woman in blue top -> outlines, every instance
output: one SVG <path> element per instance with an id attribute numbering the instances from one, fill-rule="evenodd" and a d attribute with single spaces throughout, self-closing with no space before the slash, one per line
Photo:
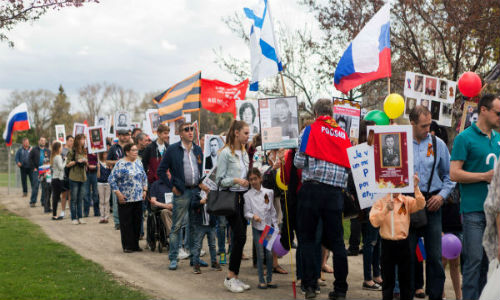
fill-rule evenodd
<path id="1" fill-rule="evenodd" d="M 123 149 L 125 153 L 125 157 L 119 160 L 113 169 L 109 178 L 109 183 L 113 192 L 116 194 L 118 201 L 118 211 L 120 223 L 121 238 L 123 251 L 126 253 L 143 250 L 139 246 L 139 241 L 141 224 L 142 202 L 145 198 L 147 193 L 147 178 L 140 160 L 137 160 L 138 156 L 138 149 L 136 145 L 132 144 L 126 144 Z"/>
<path id="2" fill-rule="evenodd" d="M 227 216 L 227 220 L 231 228 L 233 234 L 232 245 L 232 250 L 230 258 L 228 274 L 224 283 L 227 289 L 233 292 L 243 292 L 251 287 L 238 279 L 243 250 L 246 240 L 246 227 L 247 223 L 243 213 L 244 202 L 243 195 L 248 189 L 249 183 L 247 179 L 247 175 L 249 166 L 249 158 L 244 146 L 248 143 L 249 133 L 249 126 L 243 121 L 234 120 L 227 134 L 226 144 L 220 152 L 218 156 L 217 163 L 216 180 L 221 186 L 237 193 L 238 197 L 238 211 L 233 215 Z"/>

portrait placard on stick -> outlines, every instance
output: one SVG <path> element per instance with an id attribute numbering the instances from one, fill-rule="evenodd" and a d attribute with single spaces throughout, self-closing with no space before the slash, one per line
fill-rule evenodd
<path id="1" fill-rule="evenodd" d="M 114 122 L 114 131 L 121 130 L 129 130 L 131 126 L 131 120 L 130 115 L 128 111 L 118 111 L 115 113 Z"/>
<path id="2" fill-rule="evenodd" d="M 392 125 L 390 126 L 368 126 L 368 132 L 373 131 L 373 151 L 370 151 L 370 164 L 373 168 L 374 172 L 369 172 L 369 178 L 370 192 L 375 193 L 413 193 L 414 189 L 413 182 L 414 167 L 413 169 L 413 145 L 412 126 L 408 125 Z"/>
<path id="3" fill-rule="evenodd" d="M 86 140 L 87 140 L 88 153 L 91 154 L 102 152 L 106 152 L 107 150 L 106 145 L 106 141 L 105 130 L 103 126 L 94 126 L 92 127 L 88 127 Z"/>
<path id="4" fill-rule="evenodd" d="M 73 137 L 76 137 L 76 135 L 81 134 L 87 135 L 86 128 L 87 126 L 85 124 L 81 123 L 74 123 L 73 132 Z"/>
<path id="5" fill-rule="evenodd" d="M 359 124 L 360 120 L 361 110 L 360 104 L 356 102 L 334 97 L 333 100 L 333 114 L 334 118 L 339 126 L 347 133 L 351 141 L 357 142 L 359 135 Z"/>
<path id="6" fill-rule="evenodd" d="M 148 109 L 146 112 L 146 121 L 149 125 L 151 132 L 149 132 L 156 136 L 157 134 L 157 132 L 160 122 L 159 114 L 157 109 Z"/>
<path id="7" fill-rule="evenodd" d="M 66 140 L 65 125 L 63 124 L 57 124 L 59 125 L 55 125 L 55 129 L 56 135 L 57 140 L 63 144 L 63 145 L 66 144 Z"/>
<path id="8" fill-rule="evenodd" d="M 261 127 L 262 142 L 263 150 L 268 150 L 284 148 L 296 148 L 298 144 L 299 129 L 298 124 L 297 97 L 282 97 L 280 98 L 259 99 L 260 129 Z"/>
<path id="9" fill-rule="evenodd" d="M 224 146 L 225 142 L 225 137 L 223 136 L 206 134 L 204 137 L 204 150 L 203 173 L 208 174 L 217 164 L 218 153 L 220 149 Z"/>
<path id="10" fill-rule="evenodd" d="M 461 132 L 471 126 L 473 122 L 474 123 L 477 122 L 478 118 L 477 103 L 469 101 L 466 101 L 464 104 L 463 114 L 462 115 L 460 128 L 460 132 Z"/>
<path id="11" fill-rule="evenodd" d="M 258 111 L 258 101 L 248 100 L 237 100 L 236 105 L 237 119 L 244 121 L 249 125 L 250 131 L 250 139 L 255 135 L 260 132 L 259 116 Z"/>
<path id="12" fill-rule="evenodd" d="M 347 149 L 347 152 L 349 160 L 358 198 L 361 209 L 367 208 L 373 206 L 376 200 L 383 196 L 383 194 L 376 194 L 370 191 L 369 175 L 373 170 L 373 166 L 370 166 L 369 162 L 370 152 L 373 152 L 373 147 L 366 144 L 368 143 L 363 143 L 356 146 L 351 147 Z"/>
<path id="13" fill-rule="evenodd" d="M 102 126 L 107 133 L 110 127 L 110 123 L 111 121 L 109 116 L 102 115 L 100 116 L 96 116 L 95 119 L 94 126 Z"/>

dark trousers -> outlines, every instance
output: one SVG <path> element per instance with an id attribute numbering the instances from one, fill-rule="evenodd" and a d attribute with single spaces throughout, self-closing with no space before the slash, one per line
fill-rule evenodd
<path id="1" fill-rule="evenodd" d="M 52 213 L 54 217 L 57 216 L 57 206 L 61 199 L 61 194 L 63 190 L 64 186 L 64 180 L 62 180 L 54 178 L 52 181 L 51 185 L 52 189 Z"/>
<path id="2" fill-rule="evenodd" d="M 20 173 L 23 191 L 23 194 L 27 194 L 28 190 L 27 185 L 27 178 L 29 178 L 30 184 L 33 185 L 33 181 L 32 176 L 33 171 L 31 168 L 27 168 L 21 167 L 20 169 Z"/>
<path id="3" fill-rule="evenodd" d="M 395 283 L 396 271 L 396 266 L 398 266 L 398 278 L 400 290 L 400 300 L 411 300 L 410 281 L 410 274 L 409 270 L 410 266 L 410 248 L 408 239 L 394 241 L 382 239 L 381 242 L 382 251 L 381 256 L 381 267 L 383 283 L 382 288 L 383 300 L 392 300 Z"/>
<path id="4" fill-rule="evenodd" d="M 361 224 L 358 218 L 353 218 L 351 219 L 350 220 L 350 230 L 349 245 L 349 249 L 350 251 L 359 252 L 360 246 L 361 228 Z"/>
<path id="5" fill-rule="evenodd" d="M 41 200 L 42 204 L 44 207 L 44 211 L 45 213 L 50 212 L 51 207 L 50 203 L 51 201 L 50 200 L 52 191 L 51 184 L 46 181 L 46 179 L 42 179 L 40 183 L 42 188 L 42 196 Z"/>
<path id="6" fill-rule="evenodd" d="M 133 202 L 128 202 L 124 204 L 118 204 L 118 212 L 120 223 L 120 229 L 122 246 L 123 250 L 138 250 L 139 248 L 140 227 L 142 208 L 142 201 L 137 201 Z"/>
<path id="7" fill-rule="evenodd" d="M 312 259 L 316 254 L 317 245 L 316 240 L 316 234 L 319 221 L 321 220 L 323 224 L 323 235 L 322 240 L 324 246 L 333 252 L 334 280 L 334 291 L 338 294 L 343 294 L 347 293 L 348 285 L 346 280 L 348 272 L 347 255 L 344 242 L 343 235 L 342 213 L 343 209 L 343 196 L 340 188 L 324 184 L 312 182 L 304 182 L 299 194 L 297 217 L 299 244 L 301 248 L 303 257 L 302 261 L 303 271 L 302 281 L 305 288 L 316 288 L 318 277 L 316 260 Z"/>
<path id="8" fill-rule="evenodd" d="M 238 276 L 241 263 L 243 251 L 244 246 L 246 242 L 246 232 L 247 222 L 245 218 L 243 213 L 244 203 L 243 192 L 238 192 L 238 210 L 236 214 L 226 217 L 229 225 L 230 225 L 232 233 L 232 237 L 231 241 L 232 245 L 230 260 L 229 265 L 229 270 L 235 273 Z"/>

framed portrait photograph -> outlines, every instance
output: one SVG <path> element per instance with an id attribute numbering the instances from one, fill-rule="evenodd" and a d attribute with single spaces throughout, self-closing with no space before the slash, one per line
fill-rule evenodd
<path id="1" fill-rule="evenodd" d="M 119 111 L 115 113 L 114 122 L 114 131 L 121 130 L 119 129 L 129 130 L 131 126 L 131 120 L 130 115 L 128 111 Z"/>
<path id="2" fill-rule="evenodd" d="M 151 128 L 151 133 L 156 136 L 157 135 L 157 131 L 160 123 L 160 117 L 157 109 L 148 109 L 146 112 L 146 121 L 149 125 L 150 130 Z"/>
<path id="3" fill-rule="evenodd" d="M 223 136 L 206 134 L 204 137 L 204 147 L 203 151 L 204 155 L 203 166 L 203 174 L 207 174 L 217 165 L 217 161 L 219 150 L 222 149 L 225 143 L 225 137 Z"/>
<path id="4" fill-rule="evenodd" d="M 263 150 L 268 150 L 284 148 L 296 148 L 298 145 L 299 129 L 297 103 L 297 97 L 283 97 L 279 98 L 259 99 L 260 129 L 261 127 L 262 144 Z"/>
<path id="5" fill-rule="evenodd" d="M 436 96 L 437 82 L 437 78 L 425 77 L 425 95 L 432 96 Z"/>
<path id="6" fill-rule="evenodd" d="M 110 124 L 110 120 L 109 116 L 101 115 L 100 116 L 96 116 L 95 119 L 94 126 L 102 126 L 107 133 L 108 128 L 109 130 Z"/>
<path id="7" fill-rule="evenodd" d="M 461 132 L 469 127 L 478 120 L 478 116 L 477 103 L 468 101 L 467 100 L 464 104 L 464 109 L 461 120 L 460 132 Z"/>
<path id="8" fill-rule="evenodd" d="M 361 108 L 359 103 L 351 101 L 345 99 L 333 98 L 333 116 L 337 123 L 347 134 L 351 140 L 357 142 L 359 135 L 359 125 L 361 113 Z"/>
<path id="9" fill-rule="evenodd" d="M 442 103 L 441 109 L 440 124 L 441 125 L 451 127 L 452 117 L 453 104 L 446 103 Z"/>
<path id="10" fill-rule="evenodd" d="M 73 137 L 76 137 L 76 135 L 81 134 L 87 135 L 86 128 L 87 126 L 85 124 L 81 123 L 74 123 L 73 132 Z"/>
<path id="11" fill-rule="evenodd" d="M 415 75 L 414 90 L 414 91 L 418 93 L 422 93 L 423 91 L 423 86 L 424 80 L 423 82 L 424 76 L 422 75 Z"/>
<path id="12" fill-rule="evenodd" d="M 105 131 L 104 127 L 100 126 L 95 126 L 91 127 L 87 127 L 87 141 L 88 153 L 92 154 L 101 152 L 105 152 L 107 151 L 106 144 L 106 138 Z"/>
<path id="13" fill-rule="evenodd" d="M 440 117 L 441 105 L 441 101 L 434 101 L 434 99 L 431 103 L 431 107 L 430 112 L 431 110 L 431 116 L 432 120 L 439 122 Z"/>
<path id="14" fill-rule="evenodd" d="M 253 100 L 236 100 L 236 104 L 237 120 L 241 120 L 246 122 L 249 126 L 250 130 L 250 139 L 255 135 L 260 132 L 258 102 Z"/>
<path id="15" fill-rule="evenodd" d="M 405 112 L 406 115 L 409 115 L 412 110 L 414 109 L 417 104 L 417 100 L 416 98 L 406 97 Z"/>
<path id="16" fill-rule="evenodd" d="M 66 145 L 66 138 L 65 125 L 63 124 L 57 124 L 59 125 L 55 125 L 56 139 L 64 145 L 65 143 Z"/>
<path id="17" fill-rule="evenodd" d="M 373 151 L 370 151 L 369 160 L 370 169 L 375 171 L 369 173 L 370 188 L 372 193 L 410 193 L 414 192 L 413 179 L 414 170 L 413 165 L 413 137 L 411 125 L 391 125 L 389 126 L 368 126 L 368 133 L 373 132 Z"/>

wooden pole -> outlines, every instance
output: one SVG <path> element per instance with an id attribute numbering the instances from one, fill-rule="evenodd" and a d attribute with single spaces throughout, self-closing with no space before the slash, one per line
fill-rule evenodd
<path id="1" fill-rule="evenodd" d="M 284 82 L 284 78 L 282 72 L 282 70 L 280 73 L 282 85 L 283 93 L 284 97 L 286 97 L 287 96 L 286 91 L 285 85 Z"/>
<path id="2" fill-rule="evenodd" d="M 391 92 L 390 81 L 390 77 L 388 77 L 388 96 Z"/>
<path id="3" fill-rule="evenodd" d="M 10 194 L 11 178 L 11 146 L 9 146 L 8 148 L 7 146 L 8 156 L 8 194 Z"/>

